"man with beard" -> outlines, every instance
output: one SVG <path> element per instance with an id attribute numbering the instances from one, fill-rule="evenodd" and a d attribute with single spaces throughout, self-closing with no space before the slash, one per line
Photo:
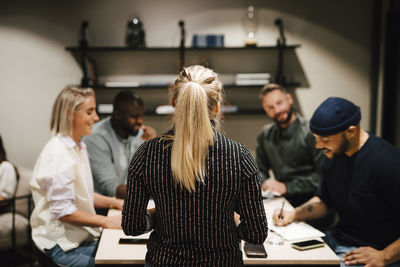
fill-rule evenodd
<path id="1" fill-rule="evenodd" d="M 285 196 L 288 201 L 294 206 L 298 206 L 309 199 L 314 195 L 319 184 L 322 172 L 322 165 L 323 157 L 322 153 L 315 148 L 315 141 L 309 128 L 308 122 L 299 114 L 293 111 L 293 100 L 291 95 L 281 86 L 277 84 L 268 84 L 262 88 L 260 95 L 262 101 L 262 105 L 266 113 L 275 123 L 264 126 L 257 139 L 256 155 L 256 159 L 260 172 L 260 176 L 263 181 L 262 188 L 264 191 L 275 192 Z M 269 177 L 269 172 L 270 169 L 274 172 L 275 179 Z"/>
<path id="2" fill-rule="evenodd" d="M 324 161 L 323 176 L 317 194 L 307 202 L 293 211 L 283 213 L 280 220 L 278 210 L 274 212 L 273 219 L 276 225 L 285 225 L 296 220 L 307 220 L 313 218 L 321 218 L 335 210 L 339 216 L 339 221 L 332 231 L 327 232 L 325 240 L 330 247 L 335 251 L 342 260 L 341 266 L 351 265 L 366 266 L 400 266 L 400 211 L 399 207 L 400 199 L 400 151 L 382 139 L 360 128 L 361 113 L 360 108 L 344 98 L 331 97 L 322 103 L 315 112 L 310 122 L 310 127 L 316 139 L 316 147 L 322 150 L 327 159 Z"/>
<path id="3" fill-rule="evenodd" d="M 129 91 L 125 90 L 118 93 L 115 97 L 113 103 L 113 111 L 111 116 L 104 119 L 94 125 L 92 135 L 84 137 L 84 142 L 86 143 L 93 175 L 94 185 L 94 190 L 98 193 L 109 196 L 115 196 L 118 198 L 124 198 L 126 193 L 126 187 L 125 183 L 127 175 L 130 160 L 139 147 L 144 141 L 156 137 L 156 131 L 151 127 L 143 125 L 144 121 L 144 104 L 142 99 L 137 95 Z"/>

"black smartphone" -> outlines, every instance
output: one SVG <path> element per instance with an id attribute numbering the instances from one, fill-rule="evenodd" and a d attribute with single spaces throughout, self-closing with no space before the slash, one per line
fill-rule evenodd
<path id="1" fill-rule="evenodd" d="M 119 240 L 119 244 L 147 244 L 148 240 L 149 239 L 139 238 L 120 238 Z"/>
<path id="2" fill-rule="evenodd" d="M 292 247 L 297 249 L 300 250 L 307 250 L 309 249 L 321 247 L 325 245 L 326 244 L 322 241 L 314 239 L 310 240 L 298 242 L 295 242 L 291 244 Z"/>
<path id="3" fill-rule="evenodd" d="M 266 258 L 267 256 L 267 252 L 266 252 L 263 244 L 257 245 L 252 244 L 247 242 L 244 242 L 244 251 L 248 258 L 249 257 L 255 257 Z"/>

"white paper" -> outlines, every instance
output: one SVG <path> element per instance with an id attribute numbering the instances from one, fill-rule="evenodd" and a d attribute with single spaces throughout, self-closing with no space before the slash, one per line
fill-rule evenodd
<path id="1" fill-rule="evenodd" d="M 307 224 L 303 222 L 294 222 L 286 226 L 277 226 L 273 224 L 269 224 L 269 229 L 273 231 L 278 234 L 286 240 L 289 241 L 301 239 L 307 239 L 311 238 L 322 237 L 326 235 L 322 232 Z"/>
<path id="2" fill-rule="evenodd" d="M 264 191 L 262 189 L 262 197 L 265 199 L 270 199 L 272 198 L 281 196 L 282 195 L 278 192 L 272 191 L 268 191 L 270 190 Z"/>
<path id="3" fill-rule="evenodd" d="M 147 209 L 155 208 L 155 203 L 153 199 L 150 199 L 148 203 Z"/>

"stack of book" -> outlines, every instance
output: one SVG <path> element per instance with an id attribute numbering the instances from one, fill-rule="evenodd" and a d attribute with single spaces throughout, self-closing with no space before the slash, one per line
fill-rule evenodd
<path id="1" fill-rule="evenodd" d="M 115 87 L 119 88 L 128 87 L 166 87 L 175 82 L 176 76 L 175 74 L 153 74 L 151 75 L 104 75 L 99 77 L 100 84 L 104 84 L 104 86 L 109 87 Z"/>
<path id="2" fill-rule="evenodd" d="M 235 75 L 235 84 L 241 86 L 259 85 L 262 86 L 269 83 L 270 82 L 271 74 L 269 73 L 239 73 Z"/>

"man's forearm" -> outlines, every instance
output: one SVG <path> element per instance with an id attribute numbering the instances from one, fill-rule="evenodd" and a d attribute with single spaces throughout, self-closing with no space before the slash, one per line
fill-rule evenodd
<path id="1" fill-rule="evenodd" d="M 386 264 L 394 263 L 395 262 L 400 260 L 400 238 L 397 239 L 397 240 L 392 243 L 383 250 L 383 252 L 385 256 L 385 260 Z"/>
<path id="2" fill-rule="evenodd" d="M 303 221 L 311 219 L 315 219 L 324 217 L 328 215 L 329 211 L 328 207 L 326 205 L 319 197 L 315 196 L 305 203 L 295 209 L 295 215 L 294 220 L 298 220 Z"/>
<path id="3" fill-rule="evenodd" d="M 121 200 L 115 199 L 115 197 L 111 197 L 102 195 L 95 192 L 94 195 L 94 206 L 97 208 L 109 208 L 122 209 L 122 205 L 123 201 Z"/>
<path id="4" fill-rule="evenodd" d="M 106 224 L 106 217 L 104 216 L 94 214 L 90 214 L 79 210 L 76 210 L 73 214 L 67 215 L 60 218 L 60 221 L 66 222 L 71 224 L 83 226 L 100 227 L 104 227 Z"/>

